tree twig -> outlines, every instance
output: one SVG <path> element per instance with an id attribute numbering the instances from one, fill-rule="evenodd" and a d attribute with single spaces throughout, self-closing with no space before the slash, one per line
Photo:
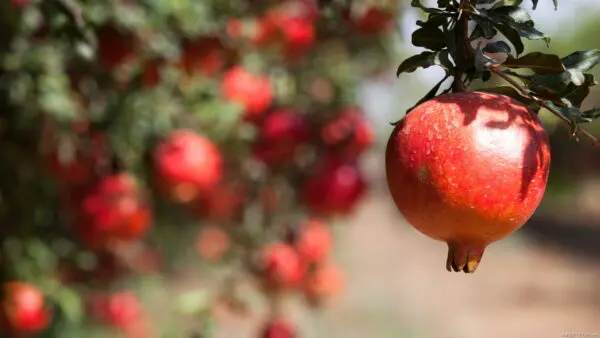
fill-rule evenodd
<path id="1" fill-rule="evenodd" d="M 456 35 L 457 57 L 453 83 L 453 92 L 460 92 L 465 91 L 466 87 L 463 81 L 463 76 L 465 72 L 466 65 L 465 64 L 465 60 L 469 52 L 468 39 L 468 16 L 465 11 L 470 8 L 470 0 L 460 0 L 459 17 L 456 26 Z"/>
<path id="2" fill-rule="evenodd" d="M 512 78 L 509 74 L 505 73 L 498 69 L 499 65 L 495 65 L 489 68 L 489 70 L 503 79 L 509 83 L 517 89 L 524 95 L 532 99 L 541 106 L 549 111 L 563 121 L 569 124 L 573 128 L 580 134 L 586 137 L 592 141 L 595 146 L 600 146 L 600 140 L 593 135 L 588 131 L 584 129 L 577 127 L 574 122 L 571 121 L 554 108 L 549 105 L 545 103 L 545 101 L 533 95 L 531 95 L 531 91 L 522 85 Z"/>

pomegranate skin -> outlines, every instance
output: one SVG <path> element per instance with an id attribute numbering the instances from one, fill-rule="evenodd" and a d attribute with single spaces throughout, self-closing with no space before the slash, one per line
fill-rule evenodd
<path id="1" fill-rule="evenodd" d="M 545 191 L 550 164 L 550 147 L 548 137 L 538 117 L 517 101 L 507 96 L 480 92 L 463 92 L 441 95 L 416 107 L 397 124 L 389 138 L 386 150 L 386 173 L 390 193 L 397 207 L 406 220 L 420 232 L 434 239 L 448 243 L 449 249 L 447 271 L 475 272 L 486 246 L 509 235 L 526 223 L 541 202 Z"/>

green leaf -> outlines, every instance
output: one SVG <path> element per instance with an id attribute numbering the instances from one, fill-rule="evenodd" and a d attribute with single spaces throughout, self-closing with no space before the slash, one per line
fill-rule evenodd
<path id="1" fill-rule="evenodd" d="M 407 110 L 407 114 L 420 104 L 429 100 L 435 97 L 440 88 L 443 83 L 449 76 L 447 75 L 426 93 L 424 97 L 419 100 L 416 104 Z"/>
<path id="2" fill-rule="evenodd" d="M 592 120 L 582 115 L 582 114 L 578 107 L 560 106 L 551 101 L 545 101 L 544 103 L 550 107 L 554 110 L 557 111 L 576 125 L 578 123 L 587 123 L 592 121 Z M 575 130 L 572 130 L 573 135 L 575 132 Z"/>
<path id="3" fill-rule="evenodd" d="M 510 56 L 507 59 L 502 65 L 509 68 L 525 68 L 533 70 L 536 74 L 547 74 L 560 73 L 566 71 L 561 60 L 557 55 L 551 54 L 546 54 L 539 52 L 533 52 L 516 59 Z"/>
<path id="4" fill-rule="evenodd" d="M 549 36 L 538 30 L 534 27 L 534 23 L 529 14 L 524 8 L 505 6 L 489 10 L 486 15 L 493 21 L 499 24 L 506 24 L 518 32 L 519 36 L 524 37 L 530 40 L 536 40 L 543 39 L 548 46 L 551 40 Z"/>
<path id="5" fill-rule="evenodd" d="M 511 52 L 511 47 L 504 41 L 499 41 L 492 43 L 488 44 L 484 49 L 483 47 L 483 52 L 490 53 L 507 53 L 507 54 Z"/>
<path id="6" fill-rule="evenodd" d="M 477 26 L 470 38 L 471 41 L 477 38 L 482 37 L 489 39 L 493 38 L 497 34 L 497 30 L 494 27 L 493 23 L 485 18 L 480 16 L 476 14 L 471 14 L 470 16 L 477 24 Z M 477 30 L 481 33 L 478 37 L 477 35 Z"/>
<path id="7" fill-rule="evenodd" d="M 535 92 L 541 94 L 541 96 L 554 96 L 558 94 L 562 93 L 567 89 L 570 82 L 570 76 L 568 72 L 564 72 L 556 74 L 542 74 L 534 75 L 531 79 L 529 84 L 529 88 Z"/>
<path id="8" fill-rule="evenodd" d="M 564 98 L 569 101 L 572 105 L 577 107 L 581 107 L 582 102 L 586 99 L 590 92 L 590 87 L 591 87 L 597 84 L 592 74 L 584 74 L 585 80 L 581 85 L 577 86 L 573 84 L 570 84 L 565 93 Z"/>
<path id="9" fill-rule="evenodd" d="M 523 0 L 501 0 L 496 3 L 491 7 L 492 9 L 500 7 L 510 6 L 514 6 L 513 7 L 521 5 L 522 1 Z"/>
<path id="10" fill-rule="evenodd" d="M 555 10 L 557 10 L 558 6 L 558 0 L 553 0 L 553 2 Z"/>
<path id="11" fill-rule="evenodd" d="M 413 32 L 412 37 L 412 43 L 414 46 L 421 47 L 436 51 L 443 49 L 446 45 L 446 41 L 445 34 L 438 28 L 434 26 L 425 24 L 427 25 L 420 28 Z"/>
<path id="12" fill-rule="evenodd" d="M 450 74 L 453 72 L 454 64 L 450 61 L 449 56 L 449 52 L 447 49 L 443 49 L 445 50 L 440 51 L 434 60 L 435 64 L 441 66 L 446 72 L 446 74 Z"/>
<path id="13" fill-rule="evenodd" d="M 427 68 L 435 64 L 435 59 L 438 53 L 436 52 L 426 51 L 419 54 L 410 57 L 403 61 L 398 68 L 396 74 L 398 76 L 403 73 L 410 73 L 414 71 L 419 68 Z"/>
<path id="14" fill-rule="evenodd" d="M 412 0 L 411 3 L 411 7 L 413 7 L 418 8 L 427 13 L 446 13 L 450 14 L 449 12 L 435 8 L 429 8 L 422 5 L 420 0 Z"/>
<path id="15" fill-rule="evenodd" d="M 520 7 L 506 6 L 495 8 L 487 11 L 487 16 L 491 18 L 495 21 L 504 22 L 511 22 L 519 24 L 524 24 L 533 25 L 533 22 L 528 12 L 524 9 Z"/>
<path id="16" fill-rule="evenodd" d="M 494 59 L 484 54 L 482 49 L 478 45 L 475 52 L 475 56 L 474 60 L 475 68 L 480 71 L 486 70 L 491 66 L 498 63 L 494 60 Z"/>
<path id="17" fill-rule="evenodd" d="M 596 107 L 582 112 L 581 113 L 582 117 L 588 120 L 592 121 L 600 117 L 600 107 Z"/>
<path id="18" fill-rule="evenodd" d="M 478 89 L 477 91 L 500 94 L 510 97 L 522 103 L 535 112 L 539 111 L 540 107 L 536 102 L 536 101 L 526 96 L 524 96 L 517 90 L 513 87 L 509 86 L 498 86 L 500 87 L 484 88 Z"/>
<path id="19" fill-rule="evenodd" d="M 594 49 L 587 51 L 578 51 L 571 54 L 563 58 L 562 62 L 567 69 L 572 70 L 576 70 L 584 73 L 590 70 L 596 66 L 600 61 L 600 49 Z"/>
<path id="20" fill-rule="evenodd" d="M 496 23 L 494 26 L 512 43 L 515 49 L 517 56 L 524 52 L 524 46 L 521 40 L 521 37 L 518 31 L 507 24 L 500 24 Z"/>
<path id="21" fill-rule="evenodd" d="M 532 0 L 533 6 L 533 10 L 536 10 L 537 9 L 538 1 L 539 0 Z"/>

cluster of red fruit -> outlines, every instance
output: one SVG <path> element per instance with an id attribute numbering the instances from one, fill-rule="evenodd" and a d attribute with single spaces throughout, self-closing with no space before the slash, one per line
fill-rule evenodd
<path id="1" fill-rule="evenodd" d="M 308 62 L 323 38 L 320 28 L 323 20 L 316 0 L 283 0 L 264 13 L 248 18 L 229 18 L 218 31 L 180 39 L 180 55 L 175 59 L 144 50 L 153 37 L 152 31 L 126 29 L 116 20 L 110 19 L 96 27 L 98 46 L 95 63 L 91 67 L 66 68 L 71 82 L 71 96 L 82 111 L 91 110 L 102 94 L 91 95 L 83 89 L 86 83 L 108 81 L 107 91 L 129 89 L 141 82 L 141 93 L 163 86 L 165 69 L 177 69 L 181 74 L 178 90 L 187 88 L 202 78 L 219 81 L 215 92 L 218 99 L 238 106 L 242 112 L 239 123 L 258 131 L 242 156 L 229 157 L 227 144 L 219 143 L 198 128 L 178 123 L 148 151 L 152 163 L 148 181 L 121 165 L 111 142 L 111 132 L 96 126 L 91 118 L 78 117 L 67 134 L 61 131 L 50 114 L 44 114 L 42 164 L 59 184 L 59 189 L 74 237 L 85 249 L 96 254 L 97 265 L 92 271 L 83 271 L 66 262 L 59 263 L 59 279 L 63 284 L 86 283 L 99 289 L 84 296 L 89 317 L 119 329 L 131 337 L 149 337 L 150 321 L 136 295 L 127 290 L 115 291 L 107 286 L 128 272 L 139 273 L 160 270 L 160 254 L 144 245 L 143 237 L 152 230 L 158 211 L 152 206 L 160 200 L 182 207 L 194 219 L 203 223 L 196 241 L 197 251 L 206 260 L 219 261 L 234 245 L 242 245 L 229 231 L 242 225 L 246 207 L 258 200 L 266 213 L 275 212 L 286 202 L 272 182 L 283 179 L 293 190 L 294 207 L 305 214 L 294 230 L 287 229 L 275 242 L 264 239 L 256 250 L 259 258 L 250 265 L 261 290 L 270 297 L 291 291 L 301 292 L 311 306 L 317 306 L 338 293 L 343 285 L 342 273 L 329 259 L 333 238 L 327 222 L 327 218 L 347 215 L 353 211 L 368 187 L 359 166 L 359 158 L 374 140 L 374 132 L 360 108 L 332 100 L 332 81 L 323 76 L 316 81 L 311 93 L 314 100 L 328 105 L 315 111 L 293 102 L 280 104 L 269 72 L 254 70 L 243 61 L 246 48 L 277 54 L 285 68 Z M 3 327 L 12 333 L 31 333 L 43 331 L 53 318 L 43 294 L 36 286 L 22 282 L 5 283 L 1 311 Z M 363 6 L 359 11 L 341 10 L 344 34 L 372 36 L 386 32 L 392 21 L 392 15 L 374 6 Z M 278 314 L 264 327 L 264 338 L 294 337 L 296 330 Z M 252 177 L 238 173 L 248 166 L 260 169 L 269 179 L 261 181 L 258 191 Z M 52 38 L 46 24 L 33 34 L 36 39 Z M 96 90 L 102 91 L 102 84 L 96 84 Z"/>

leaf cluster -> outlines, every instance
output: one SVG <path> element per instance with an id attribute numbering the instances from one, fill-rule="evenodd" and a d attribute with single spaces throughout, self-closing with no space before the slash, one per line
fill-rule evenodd
<path id="1" fill-rule="evenodd" d="M 551 40 L 549 36 L 537 29 L 528 11 L 522 7 L 523 0 L 473 0 L 469 1 L 447 0 L 438 0 L 436 8 L 425 7 L 420 0 L 413 0 L 410 5 L 427 13 L 427 21 L 417 21 L 418 29 L 412 33 L 412 44 L 426 50 L 404 60 L 397 69 L 397 75 L 413 72 L 418 69 L 436 66 L 443 68 L 446 74 L 415 106 L 436 96 L 453 91 L 453 87 L 439 91 L 447 78 L 460 78 L 466 88 L 475 80 L 489 81 L 493 72 L 499 75 L 513 85 L 490 88 L 480 90 L 511 96 L 529 106 L 536 113 L 543 107 L 558 113 L 576 129 L 577 123 L 586 123 L 600 117 L 600 107 L 581 112 L 581 104 L 590 92 L 590 87 L 597 84 L 593 75 L 588 72 L 600 62 L 600 50 L 576 51 L 564 57 L 542 52 L 533 52 L 523 55 L 525 50 L 523 39 L 543 41 L 548 46 Z M 506 54 L 506 60 L 501 63 L 494 59 L 492 54 Z M 475 28 L 469 33 L 465 20 L 475 22 Z M 538 6 L 538 0 L 532 0 L 533 10 Z M 559 1 L 552 0 L 556 11 Z"/>

